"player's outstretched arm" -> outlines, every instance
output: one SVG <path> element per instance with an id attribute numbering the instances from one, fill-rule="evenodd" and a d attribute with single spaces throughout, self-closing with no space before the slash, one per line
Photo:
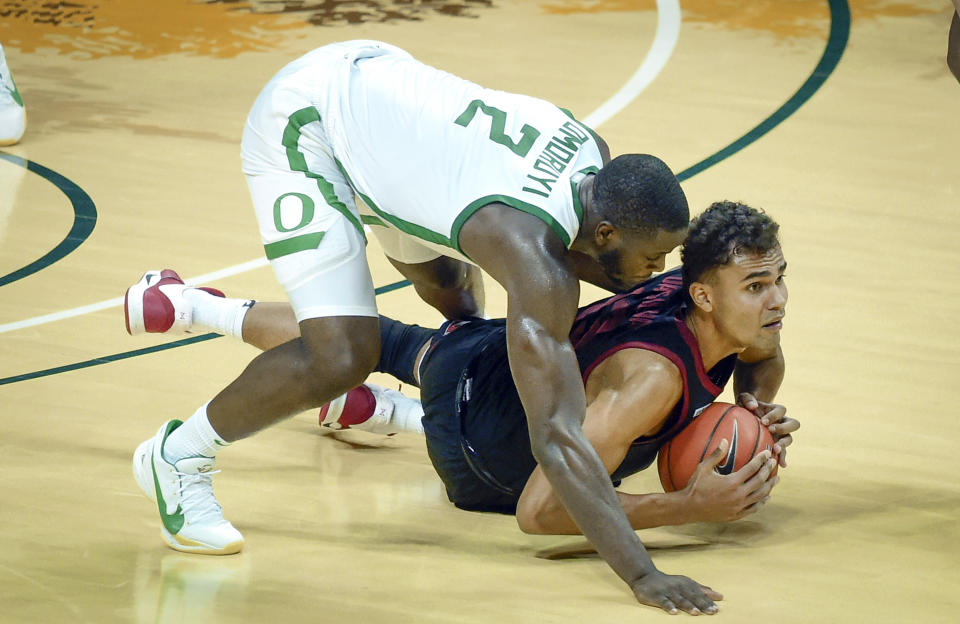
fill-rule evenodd
<path id="1" fill-rule="evenodd" d="M 584 434 L 585 396 L 574 351 L 568 338 L 578 303 L 579 284 L 566 259 L 566 250 L 558 238 L 543 222 L 507 206 L 493 205 L 482 209 L 468 221 L 461 232 L 460 243 L 464 251 L 508 291 L 507 341 L 511 370 L 528 419 L 533 455 L 573 520 L 617 574 L 628 583 L 639 601 L 671 612 L 712 613 L 717 609 L 711 596 L 720 596 L 688 578 L 667 576 L 658 571 L 628 521 L 603 464 Z"/>

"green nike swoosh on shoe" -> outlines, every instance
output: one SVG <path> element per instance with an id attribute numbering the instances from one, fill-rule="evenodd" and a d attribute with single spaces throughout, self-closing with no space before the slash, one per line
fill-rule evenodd
<path id="1" fill-rule="evenodd" d="M 182 508 L 179 504 L 173 514 L 167 513 L 167 507 L 156 472 L 156 461 L 151 461 L 158 507 L 162 522 L 167 530 L 172 534 L 176 534 L 182 529 L 184 522 L 184 516 L 182 512 Z M 159 448 L 155 452 L 159 453 L 162 460 L 162 452 L 163 444 L 171 432 L 183 423 L 179 420 L 171 420 L 168 424 Z"/>

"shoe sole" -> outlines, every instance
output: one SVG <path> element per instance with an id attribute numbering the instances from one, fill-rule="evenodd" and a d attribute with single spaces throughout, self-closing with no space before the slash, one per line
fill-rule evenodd
<path id="1" fill-rule="evenodd" d="M 182 536 L 177 536 L 170 533 L 165 527 L 161 526 L 161 536 L 169 547 L 175 550 L 186 553 L 210 555 L 226 555 L 235 554 L 241 551 L 244 544 L 243 540 L 232 542 L 220 548 L 216 548 L 204 543 L 191 540 Z"/>
<path id="2" fill-rule="evenodd" d="M 24 109 L 24 114 L 23 131 L 19 136 L 0 139 L 0 147 L 5 147 L 14 145 L 20 142 L 25 132 L 27 121 L 27 115 Z"/>

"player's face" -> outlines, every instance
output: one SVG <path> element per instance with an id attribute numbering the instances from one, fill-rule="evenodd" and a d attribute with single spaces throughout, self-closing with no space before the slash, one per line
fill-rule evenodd
<path id="1" fill-rule="evenodd" d="M 770 348 L 778 344 L 788 295 L 785 280 L 786 263 L 781 247 L 777 247 L 762 255 L 752 254 L 735 255 L 729 264 L 714 270 L 711 277 L 714 307 L 714 317 L 723 332 L 734 342 L 744 347 Z"/>
<path id="2" fill-rule="evenodd" d="M 598 260 L 606 276 L 621 290 L 627 290 L 647 279 L 654 273 L 663 271 L 665 264 L 665 257 L 684 241 L 687 233 L 686 227 L 673 232 L 662 230 L 651 236 L 643 236 L 627 232 L 620 231 L 620 244 L 616 247 L 600 253 Z"/>

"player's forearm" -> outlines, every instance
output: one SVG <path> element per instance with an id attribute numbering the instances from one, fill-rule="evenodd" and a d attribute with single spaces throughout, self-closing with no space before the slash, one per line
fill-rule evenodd
<path id="1" fill-rule="evenodd" d="M 631 526 L 635 530 L 682 524 L 697 521 L 682 495 L 676 492 L 668 493 L 632 494 L 617 492 L 617 496 Z M 558 504 L 542 510 L 522 526 L 526 533 L 549 535 L 578 535 L 582 534 L 579 528 L 561 506 Z"/>
<path id="2" fill-rule="evenodd" d="M 546 333 L 536 330 L 534 325 L 528 325 L 528 331 L 508 334 L 511 365 L 519 393 L 528 417 L 532 452 L 555 495 L 584 536 L 592 542 L 600 555 L 625 582 L 631 584 L 655 569 L 646 551 L 627 520 L 605 466 L 583 432 L 582 425 L 586 402 L 575 356 L 569 343 L 560 343 Z"/>
<path id="3" fill-rule="evenodd" d="M 785 361 L 781 347 L 777 346 L 776 351 L 771 357 L 750 363 L 738 360 L 734 373 L 734 391 L 737 396 L 743 392 L 749 393 L 759 400 L 765 402 L 772 402 L 775 398 L 785 375 Z"/>
<path id="4" fill-rule="evenodd" d="M 567 428 L 565 433 L 556 432 L 540 447 L 538 461 L 554 492 L 566 510 L 574 526 L 593 544 L 597 551 L 622 579 L 629 584 L 656 569 L 625 514 L 619 498 L 602 463 L 580 429 L 579 435 Z M 569 525 L 565 528 L 575 533 Z"/>

